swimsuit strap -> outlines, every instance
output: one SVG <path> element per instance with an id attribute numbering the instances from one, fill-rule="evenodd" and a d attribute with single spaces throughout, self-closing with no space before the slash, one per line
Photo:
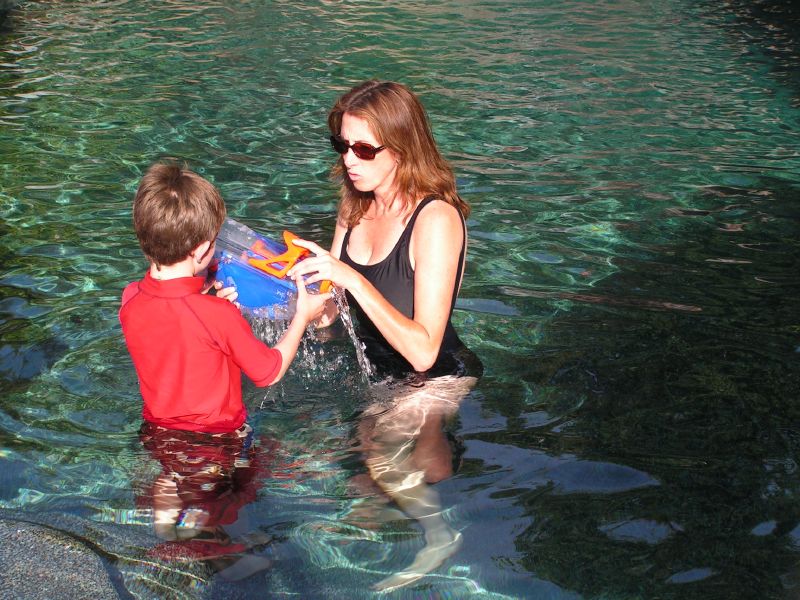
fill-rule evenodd
<path id="1" fill-rule="evenodd" d="M 467 237 L 466 226 L 464 218 L 460 211 L 458 213 L 461 221 L 463 234 L 462 245 L 459 256 L 459 260 L 454 287 L 450 310 L 451 314 L 455 306 L 457 295 L 460 285 L 465 261 L 466 241 Z M 418 205 L 411 217 L 400 239 L 406 238 L 410 239 L 416 219 L 423 208 L 433 201 L 438 199 L 436 195 L 431 195 L 424 198 Z"/>
<path id="2" fill-rule="evenodd" d="M 463 214 L 459 210 L 459 216 L 461 221 L 463 234 L 462 245 L 459 256 L 459 262 L 456 277 L 454 291 L 451 306 L 451 313 L 455 305 L 456 298 L 464 268 L 467 236 L 466 225 Z M 427 196 L 419 203 L 390 254 L 393 254 L 400 245 L 404 238 L 410 238 L 416 220 L 421 210 L 431 202 L 439 198 L 434 195 Z M 348 227 L 343 239 L 342 244 L 341 256 L 347 256 L 350 261 L 347 249 L 352 228 Z"/>
<path id="3" fill-rule="evenodd" d="M 402 243 L 409 240 L 416 220 L 421 210 L 431 202 L 438 198 L 432 195 L 424 198 L 417 206 L 412 215 L 409 219 L 401 235 L 390 252 L 384 260 L 395 253 Z M 352 230 L 352 227 L 348 227 L 342 242 L 342 254 L 350 256 L 347 252 L 347 248 Z M 364 266 L 374 266 L 372 265 L 361 265 Z"/>

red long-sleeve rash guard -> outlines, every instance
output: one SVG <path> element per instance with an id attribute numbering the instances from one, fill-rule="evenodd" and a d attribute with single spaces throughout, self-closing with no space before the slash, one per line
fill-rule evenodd
<path id="1" fill-rule="evenodd" d="M 143 280 L 129 284 L 124 290 L 119 316 L 126 342 L 136 370 L 144 403 L 143 419 L 166 428 L 218 433 L 232 431 L 243 425 L 247 415 L 241 392 L 241 374 L 242 370 L 257 386 L 266 386 L 273 382 L 280 370 L 282 359 L 280 352 L 267 346 L 255 337 L 249 325 L 235 306 L 225 300 L 200 293 L 204 280 L 201 276 L 164 280 L 152 279 L 148 271 Z"/>

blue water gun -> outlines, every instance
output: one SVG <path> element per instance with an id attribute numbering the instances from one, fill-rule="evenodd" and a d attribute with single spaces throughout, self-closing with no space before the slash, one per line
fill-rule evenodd
<path id="1" fill-rule="evenodd" d="M 283 244 L 270 239 L 231 218 L 226 219 L 217 237 L 216 262 L 216 273 L 213 273 L 214 265 L 210 269 L 215 278 L 226 286 L 236 286 L 238 294 L 237 302 L 240 306 L 255 311 L 261 311 L 271 318 L 289 315 L 291 301 L 296 297 L 297 289 L 293 280 L 286 278 L 286 272 L 299 261 L 310 254 L 308 250 L 291 243 L 299 237 L 288 231 L 283 232 Z M 309 287 L 310 291 L 327 292 L 331 285 L 328 280 Z"/>

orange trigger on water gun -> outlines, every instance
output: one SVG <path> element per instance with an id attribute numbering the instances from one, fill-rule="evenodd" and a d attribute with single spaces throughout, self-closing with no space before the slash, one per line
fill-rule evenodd
<path id="1" fill-rule="evenodd" d="M 248 258 L 247 262 L 254 267 L 259 269 L 279 278 L 283 278 L 288 270 L 301 258 L 310 253 L 307 249 L 294 245 L 291 241 L 299 237 L 288 231 L 284 231 L 283 236 L 287 249 L 284 253 L 268 258 Z M 261 241 L 257 240 L 251 248 L 252 251 L 263 256 L 270 253 Z M 284 265 L 280 268 L 273 266 L 275 264 Z"/>
<path id="2" fill-rule="evenodd" d="M 310 254 L 309 250 L 293 244 L 293 240 L 300 239 L 298 236 L 288 231 L 284 231 L 283 236 L 287 249 L 283 254 L 270 256 L 272 253 L 261 240 L 256 240 L 249 249 L 254 253 L 266 258 L 248 258 L 247 262 L 254 267 L 270 274 L 278 278 L 283 278 L 288 270 L 297 263 L 298 260 Z M 320 293 L 326 293 L 332 288 L 332 281 L 326 280 L 320 283 Z M 280 269 L 272 265 L 276 264 L 283 265 Z"/>

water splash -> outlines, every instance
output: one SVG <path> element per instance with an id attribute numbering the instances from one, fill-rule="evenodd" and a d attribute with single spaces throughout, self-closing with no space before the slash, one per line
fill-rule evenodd
<path id="1" fill-rule="evenodd" d="M 344 358 L 330 353 L 326 353 L 325 345 L 321 343 L 314 326 L 309 326 L 302 339 L 295 358 L 292 362 L 292 379 L 308 386 L 321 381 L 329 381 L 332 376 L 342 371 Z M 270 314 L 254 311 L 245 311 L 244 313 L 255 335 L 269 346 L 273 346 L 282 338 L 289 326 L 290 318 L 275 318 Z"/>
<path id="2" fill-rule="evenodd" d="M 341 372 L 343 356 L 328 356 L 314 326 L 309 326 L 304 336 L 294 363 L 297 377 L 317 380 L 320 376 Z M 243 311 L 255 335 L 267 344 L 273 346 L 283 335 L 288 328 L 290 315 L 294 313 L 294 300 L 285 309 L 285 313 L 279 314 L 273 311 L 278 307 L 270 307 L 253 310 L 246 309 Z M 357 337 L 345 293 L 334 286 L 332 295 L 338 309 L 343 325 L 354 347 L 359 368 L 365 384 L 369 384 L 375 370 L 365 355 L 365 346 Z"/>
<path id="3" fill-rule="evenodd" d="M 365 353 L 365 345 L 357 338 L 345 293 L 335 286 L 332 289 L 332 296 L 339 311 L 340 317 L 343 324 L 355 347 L 357 360 L 366 383 L 369 383 L 370 379 L 374 374 L 374 370 Z"/>

